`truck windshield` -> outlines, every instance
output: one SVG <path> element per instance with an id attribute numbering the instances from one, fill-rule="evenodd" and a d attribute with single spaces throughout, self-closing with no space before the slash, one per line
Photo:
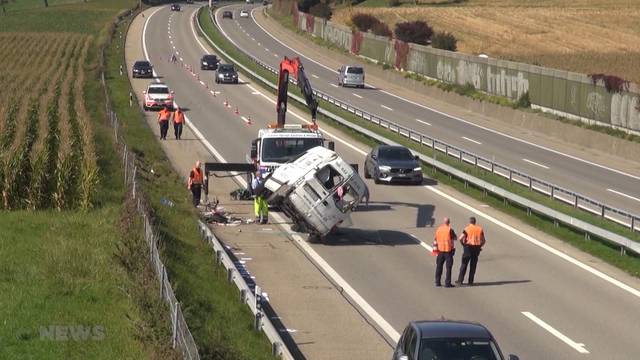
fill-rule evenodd
<path id="1" fill-rule="evenodd" d="M 269 162 L 284 163 L 293 159 L 308 150 L 317 146 L 322 146 L 322 139 L 318 138 L 264 138 L 262 141 L 262 151 L 261 162 Z"/>

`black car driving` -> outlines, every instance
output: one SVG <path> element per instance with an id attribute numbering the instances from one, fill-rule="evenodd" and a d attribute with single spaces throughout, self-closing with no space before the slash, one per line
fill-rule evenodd
<path id="1" fill-rule="evenodd" d="M 238 84 L 238 75 L 236 70 L 233 64 L 220 64 L 216 70 L 215 75 L 215 83 L 231 83 Z"/>
<path id="2" fill-rule="evenodd" d="M 480 324 L 471 322 L 440 320 L 437 321 L 413 321 L 408 324 L 396 346 L 392 360 L 424 360 L 447 359 L 462 359 L 505 360 L 495 339 L 488 329 Z M 508 360 L 518 360 L 517 356 L 510 354 Z"/>
<path id="3" fill-rule="evenodd" d="M 216 55 L 207 54 L 202 57 L 200 62 L 201 66 L 201 70 L 215 70 L 217 69 L 219 60 L 217 59 Z"/>
<path id="4" fill-rule="evenodd" d="M 400 182 L 407 182 L 415 184 L 421 184 L 423 180 L 422 170 L 417 156 L 413 156 L 407 148 L 402 146 L 380 145 L 373 148 L 371 152 L 366 157 L 364 165 L 364 172 L 365 178 L 373 178 L 376 183 L 386 182 L 390 183 L 395 181 Z"/>
<path id="5" fill-rule="evenodd" d="M 178 4 L 172 4 L 171 7 L 171 11 L 180 11 L 181 9 L 180 5 Z"/>
<path id="6" fill-rule="evenodd" d="M 222 16 L 223 20 L 224 18 L 233 19 L 233 13 L 230 11 L 223 11 Z"/>
<path id="7" fill-rule="evenodd" d="M 132 77 L 135 78 L 152 78 L 153 76 L 153 68 L 149 61 L 136 61 L 133 66 L 132 69 Z"/>

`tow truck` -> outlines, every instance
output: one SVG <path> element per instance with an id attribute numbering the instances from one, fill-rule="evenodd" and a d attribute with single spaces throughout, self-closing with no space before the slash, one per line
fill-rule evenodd
<path id="1" fill-rule="evenodd" d="M 318 241 L 341 226 L 351 225 L 350 214 L 368 193 L 367 186 L 357 172 L 357 166 L 350 165 L 335 153 L 333 143 L 329 143 L 328 148 L 323 147 L 324 140 L 316 122 L 317 108 L 318 104 L 302 65 L 298 58 L 289 59 L 285 57 L 280 66 L 276 107 L 277 115 L 277 123 L 259 131 L 259 137 L 252 142 L 250 163 L 205 163 L 205 192 L 207 192 L 209 173 L 218 171 L 254 173 L 258 169 L 264 172 L 265 197 L 269 205 L 278 208 L 293 221 L 292 230 L 309 234 L 309 241 Z M 289 77 L 292 73 L 311 113 L 311 124 L 295 127 L 285 125 L 288 96 L 287 96 Z"/>

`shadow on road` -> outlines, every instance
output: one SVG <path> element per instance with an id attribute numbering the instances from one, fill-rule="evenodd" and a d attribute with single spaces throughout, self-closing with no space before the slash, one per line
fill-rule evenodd
<path id="1" fill-rule="evenodd" d="M 497 286 L 515 284 L 525 283 L 529 283 L 532 281 L 530 280 L 509 280 L 505 281 L 501 281 L 483 282 L 474 282 L 473 287 L 486 286 Z"/>
<path id="2" fill-rule="evenodd" d="M 329 235 L 323 240 L 323 244 L 329 246 L 343 246 L 366 245 L 382 245 L 389 246 L 412 245 L 418 245 L 419 241 L 406 233 L 393 230 L 371 230 L 344 228 L 340 228 L 336 234 Z"/>
<path id="3" fill-rule="evenodd" d="M 434 205 L 428 204 L 405 203 L 399 202 L 370 202 L 369 205 L 358 205 L 357 212 L 389 211 L 393 211 L 395 207 L 409 207 L 414 208 L 417 210 L 415 226 L 418 228 L 433 227 L 435 223 L 435 220 L 433 216 L 435 209 Z"/>

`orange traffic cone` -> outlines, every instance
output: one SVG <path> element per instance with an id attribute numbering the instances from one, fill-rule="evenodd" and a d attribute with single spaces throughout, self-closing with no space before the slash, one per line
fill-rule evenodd
<path id="1" fill-rule="evenodd" d="M 225 107 L 228 107 L 229 105 L 228 101 L 229 100 L 225 99 L 224 104 Z"/>
<path id="2" fill-rule="evenodd" d="M 236 105 L 235 112 L 233 112 L 237 115 L 239 115 L 239 111 L 237 106 Z"/>

